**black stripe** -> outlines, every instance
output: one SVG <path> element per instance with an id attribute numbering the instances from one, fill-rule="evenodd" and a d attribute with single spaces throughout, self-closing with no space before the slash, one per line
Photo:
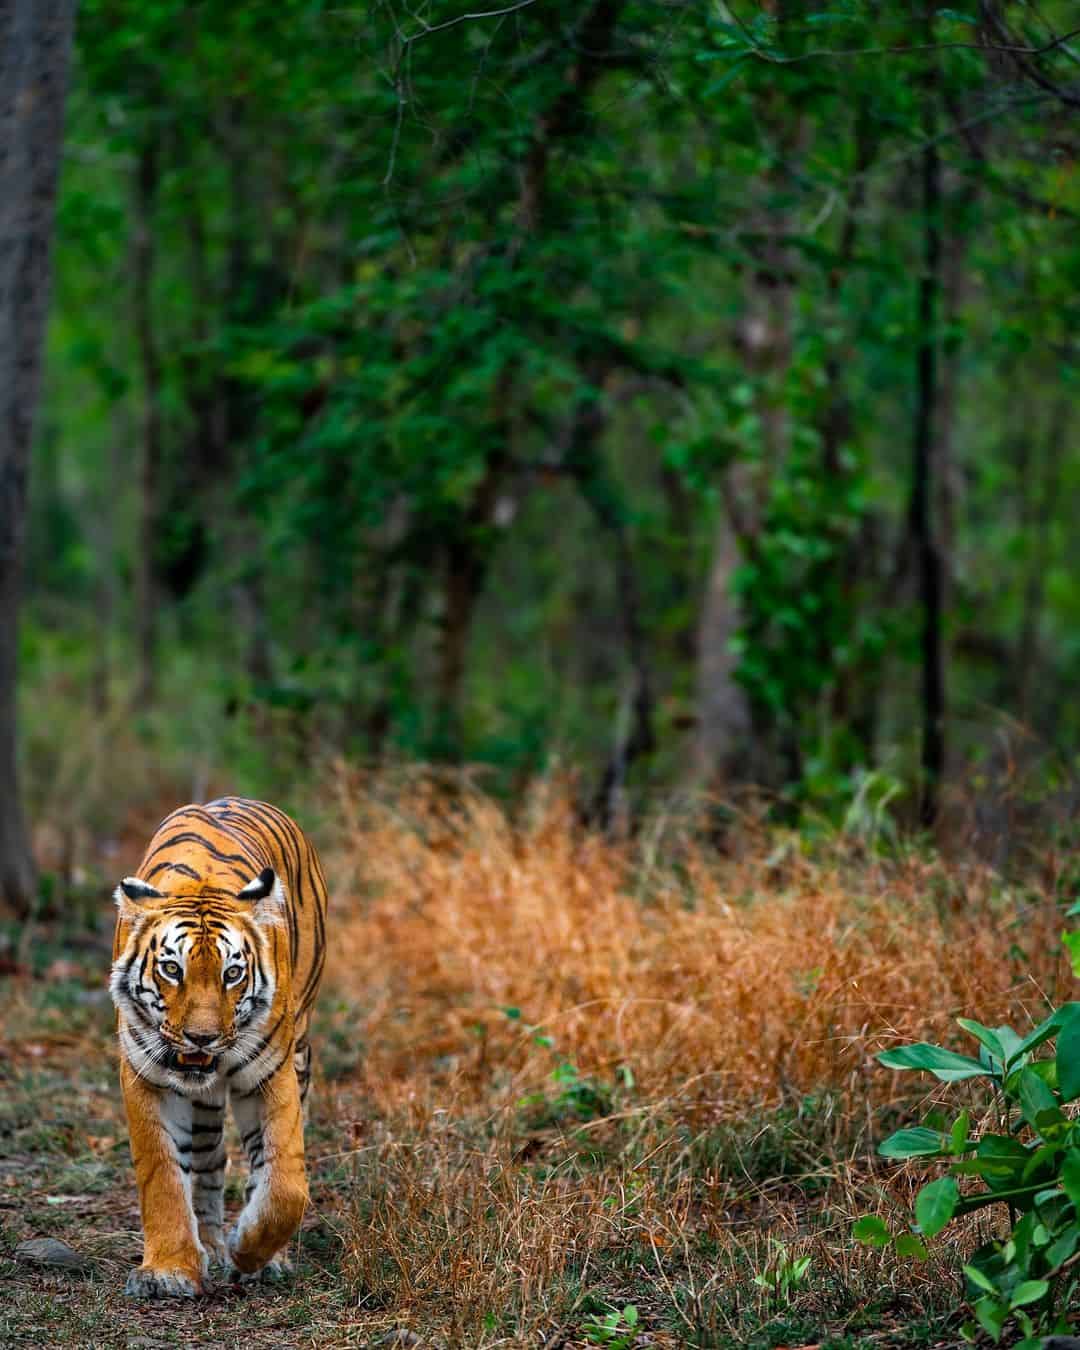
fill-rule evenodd
<path id="1" fill-rule="evenodd" d="M 148 881 L 162 871 L 171 870 L 198 881 L 202 880 L 200 874 L 184 863 L 175 863 L 163 860 L 151 868 L 144 879 Z"/>
<path id="2" fill-rule="evenodd" d="M 182 843 L 193 843 L 198 845 L 218 861 L 251 865 L 251 858 L 243 854 L 230 854 L 221 851 L 206 838 L 192 831 L 182 831 L 164 840 L 155 847 L 144 862 L 148 863 L 166 849 Z"/>

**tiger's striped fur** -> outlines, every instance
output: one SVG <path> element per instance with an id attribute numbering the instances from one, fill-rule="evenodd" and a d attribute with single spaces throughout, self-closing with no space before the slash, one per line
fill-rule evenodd
<path id="1" fill-rule="evenodd" d="M 211 1255 L 242 1274 L 277 1273 L 287 1262 L 283 1252 L 299 1225 L 307 1199 L 302 1112 L 310 1082 L 309 1024 L 325 958 L 326 886 L 315 850 L 298 826 L 276 806 L 229 796 L 206 804 L 180 807 L 160 823 L 135 876 L 120 882 L 110 990 L 118 1013 L 121 1077 L 144 1229 L 144 1263 L 130 1273 L 125 1291 L 134 1297 L 194 1296 L 206 1288 Z M 224 1112 L 230 1102 L 251 1169 L 245 1205 L 226 1239 L 223 1218 Z"/>

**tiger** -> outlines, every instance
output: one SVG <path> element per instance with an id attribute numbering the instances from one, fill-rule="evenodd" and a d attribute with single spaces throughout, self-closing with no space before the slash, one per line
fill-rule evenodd
<path id="1" fill-rule="evenodd" d="M 303 1126 L 312 1067 L 309 1025 L 325 962 L 327 888 L 315 848 L 290 817 L 268 803 L 231 796 L 175 810 L 158 825 L 135 876 L 124 877 L 114 892 L 117 914 L 109 988 L 117 1013 L 121 1084 L 140 1205 L 144 1243 L 142 1264 L 128 1274 L 124 1292 L 135 1299 L 190 1298 L 212 1291 L 211 1258 L 234 1280 L 282 1278 L 289 1270 L 288 1244 L 299 1228 L 308 1199 Z M 224 1224 L 225 1110 L 229 1103 L 250 1167 L 244 1204 L 228 1235 Z"/>

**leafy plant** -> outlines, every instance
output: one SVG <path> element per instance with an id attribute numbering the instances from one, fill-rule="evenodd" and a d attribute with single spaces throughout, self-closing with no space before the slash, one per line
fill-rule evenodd
<path id="1" fill-rule="evenodd" d="M 1066 1003 L 1024 1037 L 1008 1026 L 991 1028 L 969 1019 L 958 1019 L 959 1025 L 980 1044 L 977 1058 L 923 1042 L 879 1052 L 877 1059 L 888 1068 L 928 1071 L 944 1083 L 980 1078 L 990 1081 L 997 1104 L 997 1130 L 972 1136 L 970 1112 L 962 1110 L 950 1124 L 939 1121 L 896 1131 L 879 1146 L 882 1156 L 899 1160 L 915 1158 L 948 1160 L 948 1172 L 923 1186 L 915 1201 L 915 1220 L 923 1238 L 933 1238 L 955 1219 L 995 1204 L 1008 1207 L 1010 1234 L 980 1246 L 964 1269 L 967 1297 L 977 1322 L 996 1343 L 1011 1322 L 1022 1332 L 1021 1350 L 1036 1350 L 1042 1333 L 1067 1330 L 1066 1314 L 1080 1281 L 1080 1121 L 1065 1109 L 1080 1098 L 1080 1003 Z M 912 1234 L 892 1235 L 881 1219 L 869 1215 L 856 1222 L 852 1235 L 869 1246 L 893 1243 L 899 1255 L 926 1255 Z M 1055 1041 L 1054 1058 L 1036 1058 L 1036 1051 Z M 961 1191 L 962 1181 L 975 1178 L 978 1188 Z M 975 1324 L 968 1324 L 967 1335 L 975 1335 Z"/>
<path id="2" fill-rule="evenodd" d="M 785 1304 L 809 1272 L 811 1256 L 793 1257 L 785 1243 L 778 1239 L 770 1238 L 771 1256 L 764 1269 L 753 1276 L 753 1282 L 766 1291 L 771 1297 Z"/>
<path id="3" fill-rule="evenodd" d="M 593 1315 L 584 1322 L 582 1329 L 589 1343 L 608 1347 L 608 1350 L 630 1350 L 636 1341 L 639 1316 L 636 1305 L 628 1304 L 619 1311 L 613 1310 L 602 1316 Z"/>
<path id="4" fill-rule="evenodd" d="M 594 1078 L 582 1074 L 574 1062 L 555 1053 L 553 1038 L 538 1026 L 527 1025 L 523 1028 L 528 1032 L 534 1044 L 555 1054 L 556 1064 L 547 1077 L 552 1089 L 528 1094 L 518 1102 L 522 1108 L 540 1108 L 553 1122 L 569 1116 L 584 1121 L 600 1118 L 611 1113 L 613 1101 L 612 1089 L 606 1084 Z M 628 1066 L 620 1066 L 619 1076 L 624 1086 L 633 1087 L 633 1075 Z M 510 1007 L 502 1010 L 511 1021 L 521 1020 L 521 1009 Z"/>

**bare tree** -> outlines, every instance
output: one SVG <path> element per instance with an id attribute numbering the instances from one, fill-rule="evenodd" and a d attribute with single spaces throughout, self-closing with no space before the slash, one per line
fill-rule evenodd
<path id="1" fill-rule="evenodd" d="M 139 520 L 135 583 L 136 628 L 139 657 L 139 674 L 133 703 L 142 712 L 152 704 L 156 683 L 157 612 L 158 605 L 155 562 L 162 450 L 161 367 L 153 321 L 151 295 L 155 260 L 153 219 L 160 174 L 158 145 L 155 137 L 144 146 L 138 160 L 135 189 L 135 221 L 132 264 L 134 284 L 133 304 L 136 335 L 143 378 L 142 444 L 139 477 Z"/>
<path id="2" fill-rule="evenodd" d="M 940 786 L 945 764 L 945 679 L 942 638 L 943 561 L 933 514 L 936 473 L 934 442 L 939 397 L 938 342 L 937 330 L 941 287 L 941 194 L 939 157 L 936 139 L 937 69 L 931 61 L 926 82 L 923 128 L 926 142 L 921 158 L 923 229 L 923 258 L 918 290 L 918 334 L 912 492 L 910 511 L 910 534 L 915 546 L 919 596 L 922 612 L 921 652 L 922 660 L 922 785 L 919 816 L 923 824 L 931 827 L 937 819 Z M 927 43 L 933 42 L 933 19 L 930 13 L 926 20 Z"/>
<path id="3" fill-rule="evenodd" d="M 27 824 L 20 806 L 16 764 L 16 687 L 17 615 L 20 592 L 30 451 L 39 392 L 42 349 L 49 288 L 50 253 L 66 91 L 74 24 L 75 0 L 0 0 L 0 899 L 24 912 L 32 903 L 37 883 Z"/>

